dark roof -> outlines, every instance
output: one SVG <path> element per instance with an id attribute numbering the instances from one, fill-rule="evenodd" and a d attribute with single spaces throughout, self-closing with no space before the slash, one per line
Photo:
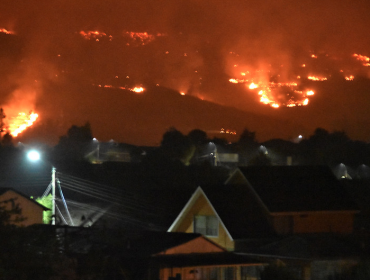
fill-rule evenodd
<path id="1" fill-rule="evenodd" d="M 203 190 L 227 229 L 231 235 L 233 239 L 256 237 L 264 237 L 274 235 L 273 229 L 267 220 L 267 216 L 261 206 L 257 201 L 255 196 L 247 186 L 243 185 L 216 185 L 211 186 L 206 186 L 202 187 Z"/>
<path id="2" fill-rule="evenodd" d="M 241 167 L 239 168 L 250 184 L 266 206 L 270 212 L 290 212 L 313 211 L 330 211 L 359 210 L 358 206 L 352 201 L 345 189 L 335 177 L 329 168 L 330 167 L 322 166 L 254 166 L 252 167 Z"/>

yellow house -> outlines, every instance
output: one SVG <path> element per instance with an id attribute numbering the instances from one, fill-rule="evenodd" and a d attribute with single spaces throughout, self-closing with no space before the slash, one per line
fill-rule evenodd
<path id="1" fill-rule="evenodd" d="M 20 209 L 20 213 L 15 213 L 10 216 L 9 224 L 13 224 L 19 226 L 27 226 L 35 224 L 43 224 L 43 211 L 48 209 L 40 204 L 17 191 L 13 189 L 7 188 L 0 188 L 0 206 L 9 211 L 16 208 Z"/>
<path id="2" fill-rule="evenodd" d="M 234 250 L 234 241 L 224 224 L 204 192 L 199 186 L 174 222 L 168 230 L 168 232 L 175 232 L 198 233 L 202 234 L 217 244 L 228 250 Z"/>
<path id="3" fill-rule="evenodd" d="M 268 223 L 267 218 L 261 214 L 262 212 L 252 197 L 247 193 L 248 189 L 244 187 L 235 186 L 231 187 L 221 186 L 214 186 L 206 190 L 208 194 L 200 187 L 198 187 L 180 213 L 169 228 L 167 232 L 175 232 L 198 233 L 202 234 L 215 243 L 232 252 L 235 247 L 235 239 L 251 237 L 259 237 L 272 234 L 272 229 Z"/>

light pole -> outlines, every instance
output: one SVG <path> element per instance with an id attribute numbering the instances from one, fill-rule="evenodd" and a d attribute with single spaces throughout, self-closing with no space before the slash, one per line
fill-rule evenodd
<path id="1" fill-rule="evenodd" d="M 54 225 L 55 225 L 55 219 L 56 213 L 55 214 L 56 205 L 55 203 L 56 199 L 56 191 L 55 193 L 56 187 L 56 168 L 54 167 L 52 167 L 52 176 L 51 174 L 52 179 L 51 183 L 52 193 L 52 219 L 51 224 Z M 38 161 L 40 158 L 40 153 L 34 150 L 32 150 L 27 153 L 27 155 L 28 159 L 32 161 Z"/>
<path id="2" fill-rule="evenodd" d="M 217 152 L 217 147 L 213 142 L 209 142 L 209 145 L 214 147 L 213 152 L 209 153 L 213 156 L 213 162 L 214 166 L 217 166 L 217 159 L 218 161 Z"/>
<path id="3" fill-rule="evenodd" d="M 52 183 L 51 181 L 52 189 L 52 220 L 51 224 L 54 225 L 55 225 L 55 214 L 56 216 L 55 209 L 55 199 L 56 195 L 55 191 L 56 187 L 55 184 L 56 168 L 54 167 L 52 167 Z"/>

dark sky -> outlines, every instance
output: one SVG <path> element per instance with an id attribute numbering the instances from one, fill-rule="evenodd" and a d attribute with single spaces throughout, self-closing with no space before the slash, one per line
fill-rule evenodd
<path id="1" fill-rule="evenodd" d="M 317 127 L 333 130 L 345 130 L 352 139 L 369 140 L 370 132 L 365 128 L 370 126 L 369 110 L 370 106 L 370 66 L 352 56 L 355 53 L 370 57 L 369 15 L 370 0 L 350 1 L 209 1 L 150 1 L 146 0 L 132 1 L 105 0 L 75 1 L 14 0 L 0 2 L 0 27 L 15 34 L 0 33 L 0 59 L 1 103 L 10 122 L 11 116 L 21 111 L 33 110 L 41 115 L 34 127 L 23 133 L 23 138 L 37 138 L 54 144 L 72 124 L 81 125 L 89 120 L 95 137 L 100 139 L 150 145 L 157 144 L 167 128 L 174 126 L 185 133 L 194 128 L 210 131 L 216 131 L 223 127 L 239 131 L 246 127 L 255 130 L 260 140 L 278 137 L 289 138 L 301 134 L 309 135 Z M 251 80 L 265 84 L 298 82 L 298 91 L 315 90 L 315 95 L 309 98 L 308 106 L 289 108 L 284 107 L 294 95 L 296 103 L 303 98 L 286 86 L 273 89 L 269 95 L 282 105 L 277 109 L 259 102 L 258 90 L 248 90 L 247 84 L 231 84 L 230 78 Z M 320 83 L 307 80 L 309 75 L 328 78 Z M 141 85 L 147 89 L 140 95 L 128 90 Z M 83 36 L 90 31 L 99 31 L 100 35 Z M 350 74 L 355 77 L 353 81 L 344 81 Z M 176 91 L 186 93 L 186 99 L 182 98 Z M 166 92 L 165 88 L 175 90 Z"/>

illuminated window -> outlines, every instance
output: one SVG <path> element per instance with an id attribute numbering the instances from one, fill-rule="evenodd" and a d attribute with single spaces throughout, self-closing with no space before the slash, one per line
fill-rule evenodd
<path id="1" fill-rule="evenodd" d="M 217 237 L 218 235 L 218 220 L 216 216 L 200 216 L 200 215 L 194 217 L 194 232 L 197 233 L 207 236 Z"/>

